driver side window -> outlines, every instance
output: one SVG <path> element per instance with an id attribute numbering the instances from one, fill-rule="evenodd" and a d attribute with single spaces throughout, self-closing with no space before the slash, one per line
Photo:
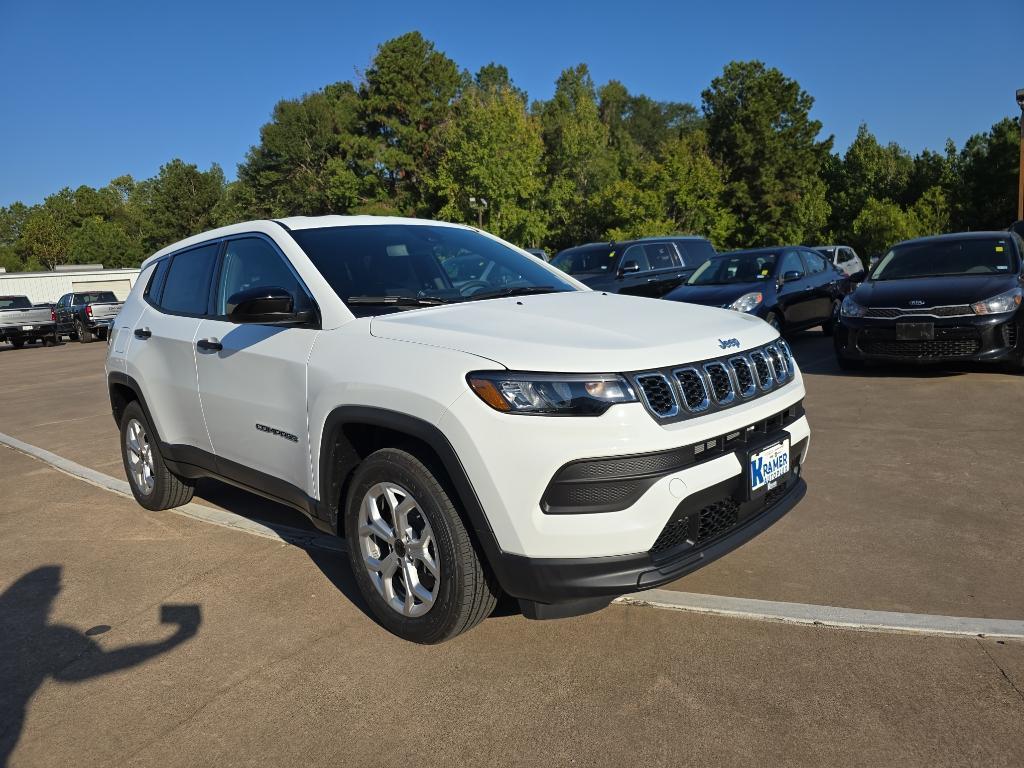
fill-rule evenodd
<path id="1" fill-rule="evenodd" d="M 217 293 L 216 314 L 222 317 L 227 316 L 233 308 L 231 298 L 239 292 L 253 288 L 276 287 L 285 289 L 295 297 L 297 309 L 309 308 L 308 296 L 295 275 L 277 251 L 266 241 L 260 238 L 244 238 L 229 241 L 225 250 Z"/>
<path id="2" fill-rule="evenodd" d="M 640 272 L 649 271 L 651 268 L 646 254 L 642 245 L 634 245 L 625 250 L 621 259 L 620 269 L 630 262 L 634 262 L 638 264 Z"/>
<path id="3" fill-rule="evenodd" d="M 799 253 L 793 251 L 787 251 L 784 255 L 781 263 L 780 274 L 783 278 L 790 272 L 797 272 L 801 278 L 804 276 L 804 268 Z"/>

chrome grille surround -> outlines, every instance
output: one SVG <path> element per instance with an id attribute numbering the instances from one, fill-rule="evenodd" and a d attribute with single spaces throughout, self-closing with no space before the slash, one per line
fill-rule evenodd
<path id="1" fill-rule="evenodd" d="M 704 364 L 703 368 L 709 382 L 711 391 L 718 405 L 727 405 L 732 403 L 736 398 L 735 388 L 729 368 L 721 361 L 715 361 Z"/>
<path id="2" fill-rule="evenodd" d="M 796 379 L 797 366 L 790 348 L 783 340 L 778 340 L 747 351 L 678 366 L 624 374 L 638 391 L 646 410 L 660 423 L 669 423 L 721 410 L 749 401 L 786 386 Z"/>
<path id="3" fill-rule="evenodd" d="M 712 405 L 707 384 L 699 369 L 693 366 L 687 366 L 673 370 L 673 374 L 682 394 L 682 403 L 690 413 L 700 413 L 707 410 Z"/>

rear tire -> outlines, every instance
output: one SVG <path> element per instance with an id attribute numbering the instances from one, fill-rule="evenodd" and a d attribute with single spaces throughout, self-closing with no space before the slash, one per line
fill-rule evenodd
<path id="1" fill-rule="evenodd" d="M 159 450 L 159 442 L 138 401 L 133 401 L 126 406 L 122 415 L 120 429 L 122 458 L 129 485 L 138 503 L 146 509 L 157 511 L 181 506 L 192 499 L 194 491 L 193 482 L 172 473 L 166 465 Z"/>
<path id="2" fill-rule="evenodd" d="M 402 449 L 384 448 L 368 456 L 355 472 L 346 501 L 344 526 L 350 564 L 361 593 L 382 626 L 403 639 L 422 644 L 441 643 L 477 625 L 493 611 L 500 591 L 482 561 L 453 501 L 435 475 L 416 457 Z"/>
<path id="3" fill-rule="evenodd" d="M 22 338 L 9 339 L 11 344 L 15 349 L 20 349 L 24 347 L 26 339 Z"/>
<path id="4" fill-rule="evenodd" d="M 80 322 L 76 322 L 76 331 L 79 343 L 90 343 L 93 339 L 90 331 Z"/>

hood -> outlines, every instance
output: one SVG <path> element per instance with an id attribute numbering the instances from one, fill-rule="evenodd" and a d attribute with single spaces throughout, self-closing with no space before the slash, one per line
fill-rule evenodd
<path id="1" fill-rule="evenodd" d="M 906 308 L 913 306 L 937 306 L 969 304 L 989 298 L 1009 290 L 1019 283 L 1016 275 L 966 275 L 960 276 L 870 281 L 861 284 L 852 295 L 855 302 L 866 307 L 883 307 Z"/>
<path id="2" fill-rule="evenodd" d="M 586 291 L 579 291 L 485 300 L 373 317 L 370 329 L 373 336 L 457 350 L 491 360 L 513 370 L 565 372 L 624 372 L 655 368 L 711 358 L 726 354 L 719 340 L 737 339 L 741 350 L 770 342 L 778 335 L 762 320 L 731 311 L 653 299 Z"/>
<path id="3" fill-rule="evenodd" d="M 768 281 L 762 281 L 722 285 L 682 285 L 669 292 L 664 298 L 671 300 L 718 307 L 727 306 L 746 293 L 757 292 L 767 293 Z"/>

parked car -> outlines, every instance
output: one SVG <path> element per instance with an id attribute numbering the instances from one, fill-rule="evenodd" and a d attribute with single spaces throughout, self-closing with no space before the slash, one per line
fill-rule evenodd
<path id="1" fill-rule="evenodd" d="M 558 253 L 550 263 L 595 290 L 659 298 L 684 282 L 698 266 L 716 253 L 708 240 L 698 237 L 671 236 L 617 242 L 593 243 L 566 249 Z"/>
<path id="2" fill-rule="evenodd" d="M 33 305 L 27 296 L 12 295 L 14 296 L 0 296 L 0 341 L 6 341 L 16 348 L 21 348 L 27 343 L 41 341 L 45 344 L 55 343 L 54 327 L 50 305 Z"/>
<path id="3" fill-rule="evenodd" d="M 550 260 L 546 250 L 538 248 L 528 248 L 524 249 L 529 253 L 546 262 Z"/>
<path id="4" fill-rule="evenodd" d="M 192 237 L 149 257 L 115 325 L 105 366 L 129 484 L 143 508 L 161 510 L 188 502 L 196 477 L 219 477 L 302 510 L 322 529 L 345 536 L 357 585 L 379 622 L 398 635 L 419 642 L 439 642 L 470 628 L 490 613 L 501 591 L 517 599 L 530 618 L 554 618 L 597 610 L 619 594 L 659 586 L 716 559 L 767 528 L 796 504 L 806 491 L 801 471 L 808 438 L 802 378 L 787 346 L 768 325 L 737 313 L 592 291 L 571 277 L 490 235 L 463 226 L 394 218 L 328 216 L 242 223 Z M 457 287 L 449 275 L 449 261 L 469 255 L 495 265 L 485 276 Z"/>
<path id="5" fill-rule="evenodd" d="M 112 291 L 93 291 L 91 292 L 78 292 L 66 294 L 60 298 L 54 308 L 54 314 L 58 335 L 66 335 L 83 343 L 105 338 L 114 319 L 123 305 Z"/>
<path id="6" fill-rule="evenodd" d="M 844 300 L 834 343 L 839 366 L 845 369 L 860 367 L 868 360 L 926 363 L 968 360 L 1005 363 L 1017 370 L 1024 370 L 1024 312 L 1022 308 L 1024 239 L 1006 231 L 950 234 L 911 240 L 894 245 L 870 274 L 867 280 Z"/>
<path id="7" fill-rule="evenodd" d="M 866 271 L 864 263 L 851 247 L 839 245 L 824 245 L 820 246 L 814 246 L 814 250 L 819 252 L 842 272 L 853 278 L 858 278 L 864 275 Z"/>
<path id="8" fill-rule="evenodd" d="M 827 335 L 833 332 L 841 303 L 850 286 L 849 278 L 813 249 L 795 246 L 733 252 L 718 256 L 702 264 L 686 283 L 664 297 L 669 300 L 721 307 L 754 315 L 761 318 L 778 331 L 787 333 L 820 325 Z"/>

